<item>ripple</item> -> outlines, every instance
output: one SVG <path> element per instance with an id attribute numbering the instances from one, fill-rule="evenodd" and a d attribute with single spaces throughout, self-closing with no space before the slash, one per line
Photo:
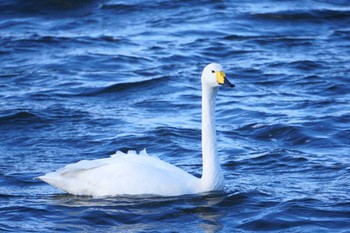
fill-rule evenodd
<path id="1" fill-rule="evenodd" d="M 312 10 L 290 10 L 273 12 L 257 13 L 251 15 L 259 19 L 275 20 L 279 20 L 283 21 L 284 20 L 289 21 L 314 20 L 320 22 L 324 19 L 327 20 L 332 20 L 347 19 L 350 15 L 350 11 L 346 10 L 319 9 L 316 9 Z"/>
<path id="2" fill-rule="evenodd" d="M 319 62 L 307 60 L 302 60 L 300 61 L 294 61 L 290 63 L 290 65 L 298 69 L 304 70 L 305 71 L 309 71 L 317 69 L 319 69 L 323 68 L 322 63 L 318 61 Z"/>
<path id="3" fill-rule="evenodd" d="M 21 111 L 16 113 L 3 116 L 0 117 L 0 123 L 1 125 L 14 124 L 18 124 L 16 123 L 22 124 L 30 122 L 34 123 L 37 122 L 43 122 L 43 119 L 33 113 L 25 111 Z"/>
<path id="4" fill-rule="evenodd" d="M 348 57 L 349 47 L 349 8 L 346 1 L 289 1 L 243 2 L 206 0 L 202 1 L 128 1 L 54 0 L 36 1 L 10 0 L 0 2 L 0 162 L 0 231 L 29 232 L 95 232 L 149 232 L 162 230 L 167 232 L 232 232 L 270 231 L 287 232 L 346 232 L 349 228 L 349 123 Z M 105 158 L 117 150 L 140 150 L 147 148 L 149 152 L 199 177 L 202 171 L 201 158 L 200 76 L 202 67 L 209 62 L 222 63 L 228 76 L 237 86 L 229 91 L 221 88 L 217 98 L 217 126 L 219 155 L 226 180 L 226 192 L 166 198 L 150 196 L 125 196 L 100 199 L 68 195 L 33 178 L 43 173 L 83 159 Z"/>
<path id="5" fill-rule="evenodd" d="M 132 92 L 136 90 L 139 91 L 144 91 L 155 88 L 156 87 L 160 84 L 165 82 L 168 78 L 167 76 L 163 76 L 165 77 L 156 78 L 129 83 L 121 83 L 115 84 L 105 87 L 100 88 L 96 88 L 90 91 L 80 94 L 80 96 L 96 96 L 115 93 L 121 94 L 124 92 Z"/>

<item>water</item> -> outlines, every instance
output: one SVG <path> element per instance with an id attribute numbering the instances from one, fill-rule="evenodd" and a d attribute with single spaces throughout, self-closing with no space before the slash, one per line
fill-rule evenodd
<path id="1" fill-rule="evenodd" d="M 350 232 L 350 164 L 349 149 L 350 91 L 349 84 L 350 62 L 350 5 L 348 1 L 291 1 L 133 1 L 13 0 L 0 1 L 0 231 L 19 232 L 147 232 L 151 231 L 174 232 L 250 232 L 254 231 L 277 232 Z M 147 148 L 148 152 L 176 165 L 197 176 L 201 173 L 200 119 L 200 73 L 205 64 L 216 61 L 222 64 L 236 88 L 219 92 L 217 103 L 218 147 L 226 181 L 226 192 L 168 198 L 148 197 L 122 197 L 99 199 L 69 195 L 33 178 L 79 160 L 105 158 L 117 151 L 140 150 Z"/>

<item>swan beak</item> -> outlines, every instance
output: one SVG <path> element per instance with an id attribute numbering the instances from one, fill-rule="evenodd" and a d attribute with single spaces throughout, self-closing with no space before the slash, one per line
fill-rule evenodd
<path id="1" fill-rule="evenodd" d="M 235 85 L 229 82 L 227 78 L 226 77 L 225 73 L 222 71 L 217 71 L 215 72 L 218 84 L 222 86 L 229 87 L 235 87 Z"/>

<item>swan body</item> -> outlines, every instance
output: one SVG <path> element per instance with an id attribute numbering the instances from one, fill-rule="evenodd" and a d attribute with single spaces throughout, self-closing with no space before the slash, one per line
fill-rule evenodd
<path id="1" fill-rule="evenodd" d="M 145 150 L 140 152 L 139 154 L 134 151 L 130 151 L 126 154 L 119 151 L 115 154 L 108 158 L 92 160 L 83 160 L 76 163 L 68 165 L 54 172 L 51 172 L 37 178 L 66 192 L 76 195 L 85 195 L 99 197 L 105 196 L 128 195 L 140 195 L 144 194 L 166 196 L 173 196 L 223 190 L 224 186 L 224 180 L 217 153 L 215 122 L 215 103 L 217 91 L 219 86 L 235 86 L 227 80 L 220 64 L 212 63 L 205 67 L 202 73 L 202 146 L 203 168 L 202 178 L 198 178 L 175 166 L 159 159 L 160 158 L 148 155 Z"/>
<path id="2" fill-rule="evenodd" d="M 138 154 L 132 150 L 125 154 L 119 151 L 109 158 L 93 160 L 89 161 L 85 160 L 67 166 L 55 172 L 49 173 L 39 178 L 44 181 L 69 193 L 77 195 L 102 196 L 124 195 L 125 194 L 131 195 L 154 194 L 164 196 L 175 196 L 190 193 L 195 193 L 200 192 L 198 183 L 199 179 L 193 176 L 179 168 L 163 161 L 156 157 L 150 156 L 144 150 Z"/>

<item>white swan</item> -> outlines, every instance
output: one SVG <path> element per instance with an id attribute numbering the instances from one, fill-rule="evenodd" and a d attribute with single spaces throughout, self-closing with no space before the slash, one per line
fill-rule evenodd
<path id="1" fill-rule="evenodd" d="M 98 197 L 104 196 L 127 195 L 136 195 L 147 194 L 165 196 L 173 196 L 223 190 L 224 186 L 224 180 L 217 153 L 215 121 L 215 108 L 216 96 L 219 86 L 227 86 L 231 87 L 235 86 L 227 80 L 220 64 L 213 63 L 206 66 L 202 73 L 202 143 L 203 173 L 200 179 L 175 166 L 161 160 L 159 158 L 147 155 L 146 151 L 141 151 L 139 155 L 135 151 L 130 151 L 126 154 L 119 152 L 109 158 L 93 160 L 89 161 L 85 160 L 67 166 L 54 172 L 53 171 L 37 178 L 73 195 L 86 195 Z"/>

